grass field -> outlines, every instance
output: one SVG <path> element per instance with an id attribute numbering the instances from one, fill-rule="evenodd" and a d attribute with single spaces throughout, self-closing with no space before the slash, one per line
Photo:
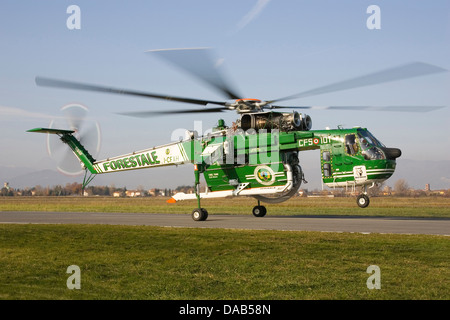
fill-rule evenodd
<path id="1" fill-rule="evenodd" d="M 171 228 L 140 226 L 73 225 L 25 225 L 0 225 L 0 299 L 170 299 L 281 299 L 285 300 L 310 299 L 406 299 L 411 300 L 450 299 L 450 238 L 443 236 L 335 233 Z M 358 209 L 353 198 L 318 199 L 297 198 L 282 204 L 267 206 L 269 214 L 316 215 L 375 215 L 431 217 L 450 217 L 449 200 L 441 198 L 406 199 L 373 198 L 369 208 Z M 0 211 L 36 211 L 156 212 L 189 213 L 195 206 L 195 202 L 181 202 L 171 206 L 162 199 L 150 198 L 137 199 L 89 198 L 74 197 L 66 198 L 17 198 L 0 198 Z M 255 201 L 247 199 L 233 199 L 233 201 L 203 201 L 210 214 L 249 214 Z M 66 283 L 70 274 L 65 272 L 70 265 L 78 265 L 81 271 L 81 289 L 68 290 Z M 370 265 L 377 265 L 381 272 L 381 290 L 368 290 L 366 283 L 370 275 L 366 271 Z"/>
<path id="2" fill-rule="evenodd" d="M 373 197 L 369 207 L 362 209 L 357 206 L 354 198 L 303 198 L 297 197 L 279 204 L 263 204 L 267 207 L 268 215 L 338 215 L 420 217 L 450 217 L 450 198 L 435 197 L 413 198 Z M 139 198 L 88 197 L 0 197 L 0 211 L 46 211 L 79 212 L 131 212 L 154 213 L 190 213 L 196 206 L 196 201 L 183 201 L 172 204 L 165 203 L 168 198 L 161 197 Z M 251 214 L 252 207 L 256 205 L 256 200 L 252 198 L 236 198 L 228 199 L 202 199 L 202 207 L 206 208 L 210 214 Z"/>
<path id="3" fill-rule="evenodd" d="M 449 261 L 450 243 L 448 237 L 422 236 L 343 234 L 336 233 L 226 230 L 86 225 L 0 225 L 0 298 L 7 299 L 367 299 L 450 299 L 450 276 Z M 69 290 L 65 284 L 69 276 L 66 272 L 69 265 L 79 265 L 81 273 L 81 290 Z M 381 290 L 368 290 L 366 283 L 369 275 L 366 271 L 369 265 L 379 265 L 381 273 Z"/>

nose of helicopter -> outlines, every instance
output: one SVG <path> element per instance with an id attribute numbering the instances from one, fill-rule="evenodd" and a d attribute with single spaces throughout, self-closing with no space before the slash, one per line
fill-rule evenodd
<path id="1" fill-rule="evenodd" d="M 394 160 L 399 157 L 400 157 L 402 153 L 400 149 L 396 148 L 382 148 L 385 154 L 387 159 L 390 160 Z"/>

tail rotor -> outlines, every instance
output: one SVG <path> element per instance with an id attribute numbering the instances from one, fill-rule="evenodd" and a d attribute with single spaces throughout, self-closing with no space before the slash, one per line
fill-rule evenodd
<path id="1" fill-rule="evenodd" d="M 75 131 L 73 134 L 88 151 L 95 156 L 99 153 L 101 142 L 101 134 L 98 122 L 88 117 L 88 108 L 80 104 L 69 104 L 61 107 L 62 116 L 54 119 L 50 123 L 49 128 L 62 129 L 62 128 Z M 66 175 L 75 176 L 82 174 L 84 172 L 77 157 L 73 154 L 72 150 L 62 143 L 57 135 L 48 134 L 47 137 L 47 149 L 50 156 L 57 164 L 57 170 Z"/>

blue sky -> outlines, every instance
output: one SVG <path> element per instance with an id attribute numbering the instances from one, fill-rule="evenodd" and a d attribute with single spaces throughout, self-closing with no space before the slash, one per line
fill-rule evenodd
<path id="1" fill-rule="evenodd" d="M 173 131 L 178 128 L 192 129 L 195 121 L 201 121 L 204 129 L 211 128 L 220 116 L 229 124 L 237 118 L 236 113 L 174 116 L 140 119 L 117 115 L 117 112 L 184 108 L 188 105 L 138 98 L 37 87 L 34 82 L 36 75 L 195 98 L 224 99 L 221 95 L 190 76 L 145 52 L 152 49 L 198 47 L 212 47 L 223 62 L 224 73 L 232 84 L 248 98 L 272 99 L 286 96 L 335 82 L 415 61 L 430 63 L 450 70 L 450 1 L 322 1 L 276 0 L 269 1 L 243 0 L 217 1 L 206 0 L 138 1 L 18 1 L 2 0 L 0 4 L 0 166 L 40 169 L 53 169 L 57 166 L 47 153 L 44 136 L 24 132 L 30 128 L 47 126 L 52 117 L 61 116 L 61 107 L 69 103 L 81 103 L 89 108 L 89 115 L 101 124 L 102 146 L 98 159 L 142 149 L 169 142 Z M 388 146 L 402 148 L 402 159 L 421 160 L 450 160 L 449 135 L 450 103 L 449 72 L 289 101 L 284 105 L 416 105 L 449 106 L 431 113 L 368 112 L 312 110 L 307 113 L 313 118 L 313 130 L 342 125 L 346 127 L 365 126 Z M 131 188 L 141 185 L 148 187 L 164 186 L 171 187 L 192 183 L 191 166 L 180 168 L 141 171 L 108 176 L 106 182 Z M 381 9 L 381 30 L 369 30 L 365 24 L 370 15 L 365 10 L 374 3 Z M 302 154 L 301 161 L 307 176 L 320 177 L 317 173 L 318 153 Z M 70 15 L 65 12 L 72 3 L 81 9 L 81 30 L 68 30 L 66 22 Z M 320 180 L 316 180 L 311 186 L 320 186 Z M 450 188 L 450 176 L 448 182 L 441 187 Z"/>

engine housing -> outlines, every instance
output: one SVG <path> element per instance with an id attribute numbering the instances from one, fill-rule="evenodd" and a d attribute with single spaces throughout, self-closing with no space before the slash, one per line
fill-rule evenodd
<path id="1" fill-rule="evenodd" d="M 253 129 L 257 130 L 264 129 L 269 132 L 275 129 L 285 132 L 290 131 L 309 131 L 312 127 L 312 121 L 310 116 L 294 111 L 291 113 L 269 112 L 251 113 L 245 113 L 241 115 L 239 127 L 245 130 Z"/>

